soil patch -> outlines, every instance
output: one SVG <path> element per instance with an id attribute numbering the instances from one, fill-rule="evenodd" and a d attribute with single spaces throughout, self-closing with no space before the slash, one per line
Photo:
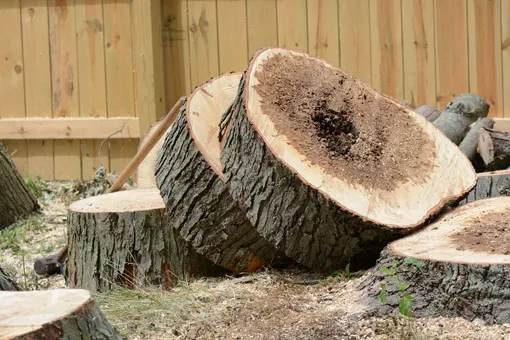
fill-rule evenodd
<path id="1" fill-rule="evenodd" d="M 507 244 L 510 244 L 510 221 L 508 217 L 510 216 L 510 208 L 507 211 L 498 213 L 489 213 L 481 216 L 468 222 L 469 226 L 451 236 L 451 238 L 458 246 L 457 250 L 466 250 L 499 254 L 510 255 L 510 249 Z"/>
<path id="2" fill-rule="evenodd" d="M 422 183 L 426 181 L 423 174 L 432 171 L 435 154 L 434 142 L 414 121 L 403 109 L 395 106 L 386 99 L 375 99 L 371 92 L 359 87 L 355 80 L 342 74 L 338 70 L 326 67 L 317 60 L 302 56 L 282 55 L 278 54 L 262 62 L 262 67 L 254 73 L 260 83 L 254 87 L 261 96 L 263 112 L 270 116 L 278 132 L 288 137 L 294 147 L 308 159 L 312 164 L 320 166 L 329 174 L 368 188 L 391 191 L 399 185 L 408 181 Z"/>

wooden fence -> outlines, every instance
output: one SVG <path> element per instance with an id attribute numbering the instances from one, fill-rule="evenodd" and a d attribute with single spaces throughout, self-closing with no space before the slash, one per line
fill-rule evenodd
<path id="1" fill-rule="evenodd" d="M 250 56 L 263 46 L 281 46 L 305 51 L 325 59 L 367 82 L 386 94 L 407 100 L 416 106 L 424 104 L 435 105 L 442 109 L 455 95 L 470 91 L 480 94 L 491 104 L 490 117 L 510 117 L 510 0 L 1 0 L 0 5 L 0 124 L 0 138 L 9 148 L 17 165 L 25 176 L 38 174 L 47 179 L 91 178 L 99 164 L 98 148 L 103 138 L 126 124 L 122 134 L 116 135 L 102 153 L 102 163 L 110 170 L 120 172 L 134 154 L 140 137 L 155 120 L 165 114 L 178 98 L 208 79 L 223 73 L 245 69 Z M 65 122 L 33 120 L 33 117 L 67 117 Z M 54 126 L 46 133 L 33 132 L 35 127 Z"/>

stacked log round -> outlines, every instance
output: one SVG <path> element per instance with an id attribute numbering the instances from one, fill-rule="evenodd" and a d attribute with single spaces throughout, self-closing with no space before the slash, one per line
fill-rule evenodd
<path id="1" fill-rule="evenodd" d="M 502 170 L 500 171 L 486 172 L 477 174 L 477 184 L 471 190 L 465 198 L 458 202 L 458 205 L 463 205 L 478 200 L 503 196 L 510 196 L 510 170 Z"/>
<path id="2" fill-rule="evenodd" d="M 32 213 L 37 212 L 40 208 L 36 198 L 30 190 L 4 147 L 0 143 L 0 230 L 6 228 L 20 218 Z"/>
<path id="3" fill-rule="evenodd" d="M 451 211 L 435 222 L 418 232 L 389 244 L 368 277 L 361 284 L 361 299 L 368 308 L 368 313 L 390 314 L 398 311 L 403 298 L 410 314 L 416 317 L 442 316 L 449 317 L 463 317 L 469 320 L 477 319 L 486 323 L 510 323 L 510 252 L 508 245 L 510 238 L 510 197 L 498 197 L 474 201 Z"/>
<path id="4" fill-rule="evenodd" d="M 108 321 L 105 316 L 96 304 L 88 291 L 75 289 L 54 289 L 56 290 L 17 292 L 0 292 L 0 299 L 2 303 L 2 308 L 0 312 L 0 338 L 5 339 L 103 339 L 123 339 L 120 334 Z"/>
<path id="5" fill-rule="evenodd" d="M 303 53 L 280 48 L 268 48 L 260 51 L 253 57 L 241 81 L 235 102 L 225 115 L 225 126 L 229 127 L 221 154 L 221 160 L 231 195 L 242 205 L 248 218 L 263 236 L 285 254 L 307 267 L 326 271 L 340 269 L 351 262 L 351 268 L 371 266 L 383 247 L 390 241 L 419 228 L 446 206 L 460 199 L 475 185 L 476 175 L 469 161 L 448 138 L 423 117 L 351 76 L 319 59 Z"/>
<path id="6" fill-rule="evenodd" d="M 227 74 L 214 79 L 199 87 L 187 98 L 162 147 L 156 166 L 156 182 L 165 203 L 170 221 L 183 238 L 191 243 L 196 251 L 221 266 L 235 272 L 256 270 L 275 261 L 285 260 L 252 226 L 239 206 L 238 202 L 231 197 L 227 188 L 220 161 L 220 143 L 218 139 L 219 124 L 222 115 L 232 103 L 235 97 L 241 74 Z"/>
<path id="7" fill-rule="evenodd" d="M 66 273 L 67 279 L 71 288 L 80 288 L 92 291 L 106 291 L 117 285 L 123 285 L 131 288 L 151 284 L 159 284 L 168 289 L 172 288 L 180 281 L 189 281 L 202 276 L 212 276 L 222 273 L 223 269 L 213 265 L 211 261 L 196 253 L 190 244 L 186 242 L 172 226 L 157 187 L 121 191 L 92 197 L 75 202 L 69 206 L 69 223 L 68 238 L 69 252 Z"/>

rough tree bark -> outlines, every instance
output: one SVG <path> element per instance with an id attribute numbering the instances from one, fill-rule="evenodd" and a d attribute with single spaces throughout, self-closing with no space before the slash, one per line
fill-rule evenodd
<path id="1" fill-rule="evenodd" d="M 2 302 L 2 312 L 0 312 L 0 338 L 15 339 L 95 339 L 99 340 L 122 339 L 120 334 L 108 321 L 87 290 L 58 289 L 46 291 L 8 292 L 0 292 L 0 298 Z"/>
<path id="2" fill-rule="evenodd" d="M 161 284 L 167 289 L 171 289 L 179 281 L 187 281 L 204 276 L 214 276 L 224 271 L 201 255 L 197 254 L 190 244 L 186 242 L 172 226 L 157 188 L 142 188 L 96 196 L 75 202 L 69 208 L 68 241 L 69 251 L 66 275 L 70 287 L 87 289 L 91 291 L 106 291 L 119 284 L 129 287 L 141 286 L 149 284 Z"/>
<path id="3" fill-rule="evenodd" d="M 482 236 L 486 232 L 492 233 L 496 228 L 501 229 L 504 216 L 492 223 L 491 218 L 501 214 L 510 214 L 510 197 L 500 197 L 470 203 L 448 213 L 435 223 L 412 235 L 389 244 L 383 251 L 376 265 L 358 287 L 362 293 L 358 296 L 359 302 L 364 303 L 366 316 L 383 315 L 398 312 L 402 297 L 405 291 L 413 301 L 409 311 L 413 317 L 463 317 L 469 320 L 478 319 L 488 324 L 510 322 L 510 257 L 507 252 L 503 253 L 487 248 L 483 250 L 469 248 L 479 242 L 491 243 L 494 239 L 490 233 L 488 237 Z M 461 231 L 465 232 L 474 219 L 480 226 L 471 232 L 471 243 L 455 240 Z M 386 283 L 386 303 L 383 305 L 380 295 Z M 407 289 L 399 290 L 396 283 L 391 283 L 392 277 Z M 384 269 L 390 270 L 395 269 L 393 276 Z"/>
<path id="4" fill-rule="evenodd" d="M 19 218 L 37 211 L 41 208 L 40 207 L 36 199 L 29 189 L 15 165 L 12 161 L 5 148 L 0 143 L 0 226 L 0 230 L 5 228 L 12 224 Z"/>
<path id="5" fill-rule="evenodd" d="M 481 128 L 479 136 L 479 144 L 480 154 L 486 167 L 486 171 L 503 170 L 510 166 L 510 133 L 497 131 L 489 128 Z"/>
<path id="6" fill-rule="evenodd" d="M 489 198 L 504 196 L 510 196 L 510 170 L 501 170 L 503 171 L 498 171 L 482 173 L 478 173 L 478 178 L 476 186 L 472 189 L 465 198 L 458 202 L 458 205 L 463 205 L 467 203 L 482 199 Z"/>
<path id="7" fill-rule="evenodd" d="M 477 150 L 479 142 L 480 130 L 483 128 L 492 128 L 494 125 L 494 120 L 489 118 L 485 117 L 477 120 L 473 126 L 469 130 L 469 131 L 459 145 L 459 147 L 464 154 L 469 158 L 467 159 L 473 160 L 477 154 Z"/>
<path id="8" fill-rule="evenodd" d="M 217 139 L 219 122 L 222 114 L 231 104 L 235 96 L 240 77 L 239 73 L 219 76 L 197 88 L 182 106 L 180 113 L 163 145 L 156 167 L 156 180 L 168 212 L 169 219 L 185 240 L 189 241 L 197 252 L 204 255 L 215 263 L 234 272 L 259 270 L 265 264 L 271 265 L 289 261 L 261 236 L 250 223 L 236 201 L 232 199 L 225 184 L 219 157 L 220 144 Z"/>
<path id="9" fill-rule="evenodd" d="M 7 274 L 4 269 L 0 266 L 0 291 L 20 291 L 19 287 L 16 282 L 11 276 Z"/>
<path id="10" fill-rule="evenodd" d="M 423 105 L 413 110 L 416 112 L 421 115 L 429 121 L 432 122 L 438 118 L 441 114 L 441 112 L 436 108 L 431 106 L 425 105 Z"/>
<path id="11" fill-rule="evenodd" d="M 310 165 L 305 156 L 291 146 L 300 140 L 309 140 L 313 137 L 296 136 L 292 141 L 274 128 L 270 116 L 259 107 L 269 99 L 260 97 L 249 81 L 254 82 L 256 72 L 264 72 L 264 68 L 260 65 L 273 56 L 288 58 L 277 63 L 278 67 L 283 67 L 295 57 L 312 58 L 303 53 L 276 48 L 260 50 L 253 58 L 239 85 L 239 91 L 232 106 L 224 115 L 221 138 L 224 142 L 221 158 L 231 195 L 241 204 L 248 218 L 261 234 L 265 238 L 288 256 L 307 267 L 322 271 L 339 269 L 351 262 L 351 268 L 372 265 L 382 248 L 390 241 L 419 227 L 447 205 L 459 199 L 468 192 L 475 183 L 475 174 L 467 158 L 440 132 L 413 112 L 358 80 L 334 68 L 338 78 L 329 93 L 339 93 L 343 90 L 349 93 L 342 101 L 357 104 L 359 116 L 382 110 L 397 110 L 399 114 L 412 116 L 410 126 L 421 125 L 417 130 L 440 140 L 441 148 L 433 151 L 438 159 L 445 157 L 451 160 L 434 170 L 438 174 L 431 174 L 428 166 L 415 177 L 427 177 L 428 184 L 399 192 L 373 189 L 361 181 L 355 184 Z M 289 105 L 308 96 L 315 96 L 326 87 L 307 84 L 299 73 L 294 80 L 278 79 L 264 83 L 283 84 L 273 102 L 280 106 L 286 94 L 285 86 L 295 85 L 295 89 L 302 89 L 303 93 L 289 101 Z M 384 221 L 388 214 L 407 211 L 415 213 L 422 208 L 424 214 L 411 221 L 404 221 L 405 215 Z M 409 204 L 406 193 L 427 188 L 435 187 L 426 194 L 412 193 L 413 198 L 428 196 L 427 200 Z M 308 71 L 307 65 L 293 70 L 282 70 L 280 74 L 285 76 Z M 328 115 L 333 109 L 321 108 L 325 101 L 319 101 L 315 109 Z M 381 208 L 393 200 L 402 200 L 398 207 Z M 310 73 L 321 74 L 331 66 L 318 61 L 323 70 L 315 70 Z M 386 150 L 401 147 L 398 141 Z M 297 120 L 289 117 L 280 121 L 293 122 Z M 303 99 L 303 107 L 311 105 L 309 101 Z M 272 87 L 265 93 L 277 93 Z M 273 70 L 267 74 L 278 75 L 278 71 Z M 361 130 L 365 127 L 361 124 L 354 128 Z M 314 131 L 313 127 L 298 131 Z M 310 79 L 317 79 L 313 74 L 309 74 Z M 380 208 L 381 216 L 374 211 Z M 337 174 L 342 170 L 337 167 Z M 449 179 L 439 177 L 446 175 Z M 344 112 L 333 112 L 340 115 Z"/>
<path id="12" fill-rule="evenodd" d="M 471 124 L 475 122 L 479 118 L 487 117 L 490 105 L 482 98 L 475 94 L 467 93 L 458 96 L 446 106 L 444 111 L 432 123 L 440 130 L 453 142 L 458 146 L 468 131 Z"/>

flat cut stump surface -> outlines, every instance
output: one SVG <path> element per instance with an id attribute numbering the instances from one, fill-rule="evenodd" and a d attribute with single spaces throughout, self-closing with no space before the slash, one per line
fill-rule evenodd
<path id="1" fill-rule="evenodd" d="M 149 284 L 160 284 L 167 288 L 171 288 L 181 281 L 189 281 L 204 276 L 213 276 L 224 271 L 202 256 L 196 253 L 192 246 L 182 238 L 176 229 L 172 227 L 157 187 L 121 191 L 92 197 L 75 202 L 69 208 L 69 252 L 67 274 L 70 286 L 95 291 L 106 291 L 120 284 L 130 287 Z"/>
<path id="2" fill-rule="evenodd" d="M 113 339 L 122 339 L 119 333 L 108 321 L 100 309 L 96 305 L 89 292 L 85 290 L 73 289 L 55 289 L 57 290 L 39 291 L 7 292 L 0 292 L 0 300 L 2 304 L 0 311 L 0 339 L 102 339 L 106 340 Z"/>
<path id="3" fill-rule="evenodd" d="M 383 252 L 371 276 L 360 286 L 365 290 L 365 302 L 381 313 L 389 313 L 398 308 L 400 292 L 389 284 L 389 278 L 382 272 L 383 268 L 397 267 L 396 272 L 402 282 L 410 285 L 407 291 L 415 300 L 411 311 L 417 316 L 460 316 L 470 320 L 478 319 L 488 323 L 510 323 L 510 254 L 509 250 L 510 222 L 510 197 L 498 197 L 475 201 L 455 209 L 446 214 L 436 222 L 409 236 L 391 243 Z M 388 304 L 382 305 L 376 300 L 384 282 L 388 284 Z M 421 262 L 423 271 L 413 263 L 409 263 L 410 258 Z"/>

